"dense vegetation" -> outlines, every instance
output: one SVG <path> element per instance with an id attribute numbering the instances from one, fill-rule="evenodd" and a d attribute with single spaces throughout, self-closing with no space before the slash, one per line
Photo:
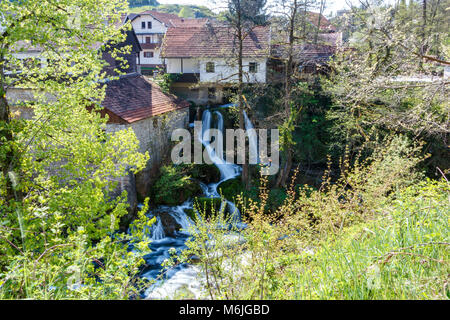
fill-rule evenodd
<path id="1" fill-rule="evenodd" d="M 0 33 L 0 276 L 0 299 L 36 298 L 41 299 L 84 298 L 99 299 L 127 299 L 139 292 L 141 280 L 137 277 L 143 262 L 142 255 L 148 252 L 148 241 L 142 230 L 151 222 L 142 212 L 133 224 L 130 234 L 116 233 L 127 210 L 127 193 L 113 195 L 119 180 L 128 171 L 137 172 L 145 166 L 149 156 L 138 152 L 139 143 L 132 129 L 108 135 L 105 130 L 107 119 L 90 110 L 100 110 L 99 103 L 104 97 L 104 87 L 100 85 L 106 76 L 102 70 L 105 65 L 99 53 L 99 44 L 112 44 L 123 41 L 124 34 L 115 26 L 125 9 L 123 1 L 87 0 L 37 1 L 32 0 L 18 2 L 0 1 L 1 26 Z M 15 101 L 6 97 L 6 90 L 12 86 L 33 89 L 35 101 Z M 41 65 L 37 58 L 19 59 L 15 53 L 24 51 L 23 45 L 30 41 L 41 49 L 47 63 Z M 21 119 L 18 114 L 31 109 L 36 116 L 31 120 Z M 78 8 L 76 19 L 68 14 L 74 7 Z M 109 17 L 111 24 L 103 23 L 105 15 Z M 130 247 L 136 248 L 133 252 L 129 252 Z"/>
<path id="2" fill-rule="evenodd" d="M 423 77 L 442 76 L 444 66 L 449 66 L 449 33 L 442 23 L 447 20 L 448 5 L 439 1 L 401 2 L 395 7 L 369 2 L 335 21 L 347 34 L 351 48 L 338 52 L 325 76 L 315 75 L 303 75 L 289 56 L 284 57 L 285 70 L 290 70 L 289 80 L 282 84 L 244 86 L 243 90 L 253 119 L 257 119 L 260 127 L 278 126 L 281 130 L 284 168 L 290 167 L 285 182 L 282 171 L 277 177 L 259 178 L 257 167 L 250 167 L 249 184 L 237 179 L 226 181 L 219 187 L 224 199 L 235 201 L 248 227 L 242 231 L 214 201 L 209 207 L 202 202 L 196 206 L 203 217 L 192 231 L 195 235 L 183 257 L 169 261 L 169 265 L 179 263 L 192 256 L 199 257 L 206 297 L 219 299 L 448 299 L 449 245 L 448 211 L 449 207 L 449 183 L 446 177 L 450 169 L 448 142 L 449 126 L 449 100 L 448 81 L 442 78 L 433 82 L 407 79 L 419 75 Z M 315 31 L 302 28 L 302 1 L 283 1 L 284 9 L 292 14 L 276 19 L 272 31 L 281 33 L 273 39 L 289 39 L 290 26 L 294 26 L 290 45 L 305 44 L 304 38 L 314 39 Z M 227 223 L 235 226 L 229 230 L 216 228 Z M 180 292 L 180 297 L 192 297 L 192 292 Z"/>
<path id="3" fill-rule="evenodd" d="M 130 171 L 136 173 L 144 168 L 150 155 L 138 153 L 138 141 L 132 129 L 106 134 L 106 120 L 95 111 L 104 95 L 104 64 L 97 49 L 122 41 L 124 34 L 114 26 L 126 9 L 121 0 L 97 0 L 0 1 L 0 299 L 136 299 L 148 284 L 140 277 L 149 249 L 149 229 L 156 220 L 146 217 L 149 206 L 178 205 L 191 197 L 195 210 L 186 212 L 196 223 L 187 242 L 188 249 L 162 264 L 166 269 L 183 262 L 198 263 L 205 298 L 216 299 L 449 299 L 449 234 L 450 188 L 447 176 L 450 171 L 449 140 L 449 82 L 440 77 L 437 81 L 411 81 L 398 76 L 442 76 L 444 66 L 449 66 L 448 1 L 401 1 L 394 7 L 370 1 L 335 22 L 347 33 L 350 46 L 338 52 L 326 69 L 306 76 L 290 52 L 280 59 L 286 76 L 281 83 L 264 85 L 239 85 L 239 90 L 230 92 L 230 100 L 239 104 L 239 108 L 224 111 L 225 121 L 235 127 L 242 127 L 242 112 L 245 108 L 261 129 L 277 127 L 281 130 L 282 169 L 276 177 L 262 177 L 258 166 L 248 166 L 246 176 L 224 182 L 219 187 L 222 198 L 202 198 L 199 182 L 219 182 L 220 174 L 213 165 L 163 165 L 150 190 L 151 199 L 142 199 L 143 205 L 125 233 L 119 231 L 127 214 L 127 193 L 113 196 L 118 180 Z M 280 2 L 287 15 L 272 20 L 275 40 L 293 49 L 295 45 L 317 43 L 318 28 L 305 26 L 305 12 L 310 1 L 285 0 Z M 230 0 L 226 17 L 238 32 L 265 23 L 264 1 Z M 210 12 L 202 7 L 163 6 L 154 1 L 130 1 L 131 5 L 146 5 L 185 16 L 210 16 Z M 53 62 L 41 65 L 34 59 L 25 61 L 15 57 L 25 40 L 42 48 L 44 57 Z M 12 105 L 5 95 L 10 86 L 35 89 L 35 101 Z M 236 202 L 246 226 L 243 230 L 221 207 L 224 200 Z M 17 112 L 32 109 L 36 116 L 31 120 L 19 119 Z M 179 298 L 192 298 L 188 290 L 177 293 Z M 76 19 L 67 14 L 75 7 L 79 8 Z M 259 9 L 250 19 L 252 4 Z M 170 77 L 166 76 L 166 90 L 170 89 Z M 106 15 L 112 23 L 103 23 Z M 247 10 L 241 17 L 239 8 Z"/>

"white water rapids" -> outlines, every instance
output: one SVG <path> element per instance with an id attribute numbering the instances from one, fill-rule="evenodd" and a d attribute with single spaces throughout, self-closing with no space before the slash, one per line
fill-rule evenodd
<path id="1" fill-rule="evenodd" d="M 162 262 L 170 257 L 169 249 L 175 248 L 178 254 L 186 248 L 185 243 L 190 236 L 187 231 L 193 223 L 191 219 L 185 214 L 185 209 L 193 209 L 193 201 L 189 200 L 181 205 L 172 207 L 162 206 L 150 212 L 149 215 L 157 211 L 169 213 L 182 227 L 182 231 L 176 232 L 175 237 L 169 237 L 165 235 L 162 222 L 159 216 L 157 216 L 157 221 L 149 230 L 152 241 L 150 245 L 152 252 L 148 255 L 144 257 L 148 266 L 145 270 L 144 277 L 149 279 L 154 280 L 160 275 Z M 227 180 L 232 179 L 240 175 L 241 167 L 237 165 L 226 162 L 222 154 L 218 156 L 210 144 L 210 138 L 207 134 L 208 129 L 214 128 L 224 133 L 224 122 L 222 114 L 218 111 L 204 110 L 202 117 L 202 127 L 201 137 L 196 137 L 203 145 L 214 165 L 219 169 L 221 176 L 220 181 L 216 183 L 206 184 L 199 182 L 205 197 L 220 198 L 217 188 L 223 182 Z M 198 267 L 190 265 L 180 265 L 173 269 L 164 275 L 164 280 L 159 280 L 145 292 L 145 298 L 150 299 L 154 299 L 175 298 L 177 293 L 184 290 L 190 292 L 194 298 L 199 298 L 202 291 L 202 286 L 198 278 Z M 250 150 L 253 148 L 257 149 L 257 137 L 252 124 L 245 113 L 245 120 L 246 130 L 253 129 L 254 135 L 249 131 L 249 140 Z M 236 206 L 231 201 L 225 201 L 222 206 L 227 205 L 226 209 L 235 217 L 239 220 L 239 212 Z"/>

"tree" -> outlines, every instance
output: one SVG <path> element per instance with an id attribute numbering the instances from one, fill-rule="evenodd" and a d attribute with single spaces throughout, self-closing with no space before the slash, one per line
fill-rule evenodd
<path id="1" fill-rule="evenodd" d="M 237 90 L 239 114 L 239 125 L 240 129 L 245 129 L 244 116 L 244 112 L 245 108 L 243 92 L 244 88 L 243 52 L 243 45 L 245 38 L 249 36 L 251 32 L 255 27 L 263 25 L 266 23 L 265 9 L 266 4 L 266 0 L 227 0 L 228 10 L 228 14 L 226 15 L 226 19 L 233 30 L 236 39 L 237 51 L 235 58 L 237 60 L 238 70 L 238 86 Z M 249 181 L 248 162 L 243 163 L 242 181 L 248 189 L 249 185 Z"/>
<path id="2" fill-rule="evenodd" d="M 448 51 L 448 31 L 443 22 L 448 21 L 446 6 L 439 0 L 426 2 L 426 27 L 424 32 L 423 13 L 423 4 L 412 0 L 407 9 L 404 4 L 395 7 L 369 3 L 363 8 L 352 8 L 352 20 L 355 28 L 350 40 L 351 49 L 343 50 L 336 58 L 332 65 L 334 72 L 332 76 L 324 82 L 333 96 L 335 108 L 328 116 L 336 123 L 336 133 L 341 131 L 340 140 L 355 145 L 367 139 L 373 129 L 379 134 L 383 132 L 404 132 L 416 138 L 427 141 L 427 148 L 436 150 L 435 157 L 429 160 L 436 168 L 438 164 L 448 168 L 448 151 L 449 131 L 449 80 L 438 76 L 443 73 L 443 66 L 450 66 Z"/>
<path id="3" fill-rule="evenodd" d="M 280 3 L 276 9 L 276 13 L 282 17 L 278 23 L 279 35 L 274 38 L 281 39 L 275 42 L 281 49 L 281 56 L 276 59 L 281 59 L 284 65 L 284 70 L 282 106 L 284 110 L 281 113 L 282 124 L 279 124 L 282 150 L 284 151 L 285 157 L 284 165 L 282 165 L 275 184 L 275 187 L 285 186 L 291 172 L 293 161 L 293 155 L 295 142 L 293 138 L 293 133 L 295 129 L 302 110 L 304 106 L 299 104 L 304 99 L 299 99 L 297 92 L 299 79 L 298 68 L 302 67 L 302 63 L 298 61 L 294 62 L 294 56 L 298 59 L 301 54 L 302 49 L 299 45 L 307 43 L 309 39 L 314 38 L 314 42 L 317 43 L 318 32 L 320 25 L 320 14 L 318 20 L 318 26 L 314 29 L 312 34 L 307 27 L 309 16 L 309 10 L 315 4 L 311 1 L 289 0 L 285 0 Z M 325 5 L 325 1 L 321 1 L 321 12 Z"/>
<path id="4" fill-rule="evenodd" d="M 124 35 L 118 27 L 121 15 L 126 9 L 122 1 L 98 0 L 25 0 L 20 2 L 4 1 L 0 3 L 1 28 L 0 35 L 0 200 L 0 297 L 55 297 L 59 294 L 76 297 L 101 295 L 97 278 L 103 280 L 104 297 L 127 297 L 136 290 L 133 275 L 137 274 L 141 258 L 139 254 L 127 255 L 126 236 L 111 236 L 118 228 L 121 217 L 127 213 L 126 192 L 116 199 L 109 195 L 117 184 L 116 180 L 125 175 L 129 169 L 135 173 L 144 167 L 149 156 L 138 153 L 138 142 L 131 129 L 111 134 L 106 133 L 106 120 L 97 112 L 104 97 L 105 62 L 101 60 L 101 50 L 124 40 Z M 137 252 L 146 248 L 141 234 L 134 239 Z M 31 110 L 31 120 L 18 119 L 19 112 Z M 31 99 L 13 95 L 16 91 L 29 92 Z M 24 59 L 23 54 L 29 52 L 39 52 Z M 73 289 L 73 281 L 84 289 Z M 148 223 L 142 215 L 140 222 Z"/>
<path id="5" fill-rule="evenodd" d="M 195 17 L 195 13 L 193 9 L 187 6 L 184 6 L 180 11 L 178 14 L 179 17 L 186 18 L 193 18 Z"/>

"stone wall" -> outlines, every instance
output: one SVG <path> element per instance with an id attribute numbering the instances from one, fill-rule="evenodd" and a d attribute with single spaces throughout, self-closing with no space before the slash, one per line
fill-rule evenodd
<path id="1" fill-rule="evenodd" d="M 138 194 L 143 197 L 148 196 L 150 187 L 154 180 L 164 159 L 170 155 L 172 145 L 171 140 L 172 131 L 178 128 L 187 128 L 189 119 L 189 108 L 185 108 L 135 122 L 131 124 L 107 124 L 107 132 L 113 132 L 130 127 L 133 129 L 140 143 L 140 152 L 149 152 L 150 158 L 145 169 L 136 175 L 136 189 Z"/>

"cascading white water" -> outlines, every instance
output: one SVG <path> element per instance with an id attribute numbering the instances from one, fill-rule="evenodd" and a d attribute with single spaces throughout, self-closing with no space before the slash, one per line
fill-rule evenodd
<path id="1" fill-rule="evenodd" d="M 217 154 L 215 149 L 211 147 L 211 137 L 208 133 L 211 128 L 212 114 L 209 110 L 204 110 L 202 118 L 202 137 L 199 137 L 200 141 L 203 145 L 208 154 L 209 157 L 214 164 L 219 170 L 221 174 L 221 181 L 218 183 L 234 178 L 240 174 L 240 166 L 226 162 L 223 158 L 223 154 Z M 217 130 L 223 135 L 224 122 L 223 117 L 221 113 L 217 111 L 213 112 L 217 117 Z"/>
<path id="2" fill-rule="evenodd" d="M 253 156 L 256 163 L 259 163 L 258 144 L 257 134 L 252 123 L 248 117 L 247 113 L 244 110 L 243 112 L 245 123 L 245 128 L 248 134 L 249 144 L 250 153 L 249 154 L 251 158 Z M 254 160 L 249 162 L 254 164 Z"/>
<path id="3" fill-rule="evenodd" d="M 151 240 L 159 240 L 165 238 L 164 228 L 163 227 L 160 217 L 156 217 L 157 221 L 151 226 L 149 232 L 151 236 Z"/>
<path id="4" fill-rule="evenodd" d="M 185 248 L 185 241 L 189 236 L 186 232 L 193 223 L 191 219 L 186 215 L 185 209 L 193 209 L 193 201 L 188 201 L 179 206 L 171 207 L 164 206 L 157 209 L 166 212 L 172 216 L 185 232 L 178 232 L 176 238 L 167 237 L 166 238 L 160 216 L 157 217 L 157 222 L 150 228 L 152 242 L 151 245 L 152 252 L 149 256 L 145 258 L 149 268 L 143 276 L 154 280 L 160 273 L 162 260 L 169 258 L 168 252 L 170 248 L 174 248 L 179 252 Z M 204 110 L 202 117 L 202 130 L 198 138 L 204 147 L 213 163 L 219 170 L 221 174 L 221 178 L 219 182 L 206 185 L 200 181 L 199 183 L 205 197 L 219 198 L 218 186 L 225 181 L 232 179 L 240 175 L 241 167 L 237 165 L 229 163 L 224 160 L 223 154 L 216 154 L 216 150 L 211 146 L 211 137 L 207 134 L 208 130 L 212 128 L 213 118 L 217 119 L 215 126 L 221 134 L 224 132 L 224 120 L 222 114 L 218 111 L 212 113 L 208 110 Z M 162 287 L 160 281 L 146 292 L 145 296 L 151 298 L 162 298 L 173 296 L 178 289 L 182 287 L 187 287 L 197 295 L 201 290 L 201 286 L 196 277 L 198 270 L 193 266 L 181 265 L 168 273 L 169 280 L 162 283 Z M 226 200 L 223 204 L 234 218 L 235 222 L 240 222 L 240 214 L 235 204 L 230 201 Z M 250 149 L 254 151 L 257 150 L 257 138 L 256 133 L 249 132 L 249 141 Z M 254 129 L 251 122 L 244 112 L 246 130 Z M 245 227 L 244 223 L 239 226 Z"/>

